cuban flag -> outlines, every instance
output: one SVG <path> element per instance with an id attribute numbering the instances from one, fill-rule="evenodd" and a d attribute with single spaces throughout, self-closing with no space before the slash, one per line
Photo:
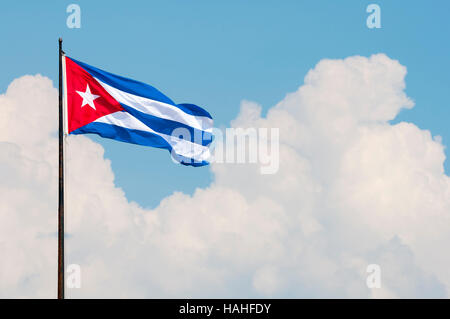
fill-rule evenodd
<path id="1" fill-rule="evenodd" d="M 209 146 L 212 141 L 212 131 L 213 121 L 211 115 L 205 110 L 193 104 L 176 104 L 169 98 L 152 86 L 133 80 L 112 74 L 63 55 L 63 70 L 65 117 L 65 134 L 85 134 L 90 133 L 97 134 L 103 137 L 129 143 L 166 149 L 170 151 L 173 158 L 178 162 L 185 165 L 200 166 L 206 165 L 210 156 Z"/>

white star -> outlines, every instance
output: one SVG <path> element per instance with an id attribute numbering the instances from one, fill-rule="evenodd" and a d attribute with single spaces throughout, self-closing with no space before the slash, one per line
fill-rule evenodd
<path id="1" fill-rule="evenodd" d="M 95 110 L 96 110 L 94 103 L 94 100 L 101 96 L 97 95 L 95 95 L 91 93 L 89 86 L 88 84 L 85 92 L 76 91 L 83 99 L 81 107 L 85 106 L 87 104 Z"/>

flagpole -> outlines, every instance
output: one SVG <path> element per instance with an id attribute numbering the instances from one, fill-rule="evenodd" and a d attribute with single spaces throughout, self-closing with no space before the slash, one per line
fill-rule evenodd
<path id="1" fill-rule="evenodd" d="M 62 59 L 63 55 L 62 46 L 62 38 L 59 38 L 59 109 L 59 189 L 58 195 L 59 199 L 58 206 L 58 294 L 57 292 L 58 299 L 64 299 L 64 295 L 65 291 L 64 286 L 64 159 L 63 136 L 63 93 L 62 88 L 63 84 L 62 80 Z"/>

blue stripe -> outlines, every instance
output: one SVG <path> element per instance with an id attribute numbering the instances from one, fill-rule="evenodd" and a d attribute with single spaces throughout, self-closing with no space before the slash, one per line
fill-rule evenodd
<path id="1" fill-rule="evenodd" d="M 212 119 L 212 116 L 204 109 L 196 105 L 192 104 L 182 103 L 184 104 L 177 104 L 176 106 L 182 110 L 186 113 L 196 116 L 203 116 Z"/>
<path id="2" fill-rule="evenodd" d="M 101 81 L 122 91 L 150 99 L 169 104 L 177 107 L 188 114 L 196 116 L 204 116 L 212 119 L 211 115 L 207 111 L 200 107 L 192 104 L 180 104 L 178 105 L 165 95 L 155 88 L 147 84 L 110 73 L 89 65 L 80 61 L 70 58 L 73 61 L 83 68 L 93 76 L 97 78 Z"/>
<path id="3" fill-rule="evenodd" d="M 206 161 L 198 162 L 193 159 L 182 156 L 181 155 L 172 153 L 172 147 L 168 142 L 158 135 L 154 133 L 131 129 L 129 129 L 118 126 L 105 123 L 92 122 L 70 133 L 71 134 L 87 134 L 89 133 L 96 134 L 104 138 L 107 138 L 129 143 L 140 145 L 166 149 L 170 152 L 172 157 L 179 163 L 184 165 L 197 167 L 210 164 Z"/>
<path id="4" fill-rule="evenodd" d="M 127 105 L 121 103 L 121 105 L 125 111 L 129 113 L 136 118 L 153 130 L 160 133 L 171 136 L 174 130 L 177 129 L 182 128 L 188 131 L 190 135 L 189 139 L 183 138 L 191 142 L 207 146 L 212 142 L 212 133 L 211 133 L 197 129 L 182 123 L 157 117 L 137 110 Z M 196 141 L 197 135 L 199 139 L 201 138 L 201 143 L 197 143 L 200 141 Z"/>

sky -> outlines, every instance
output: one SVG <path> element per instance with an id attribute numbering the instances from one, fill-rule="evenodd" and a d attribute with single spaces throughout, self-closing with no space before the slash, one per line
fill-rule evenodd
<path id="1" fill-rule="evenodd" d="M 81 1 L 81 29 L 69 29 L 66 25 L 68 1 L 47 1 L 43 3 L 15 1 L 4 5 L 0 13 L 1 59 L 0 94 L 0 255 L 9 257 L 0 262 L 0 297 L 54 297 L 56 283 L 57 125 L 58 37 L 62 36 L 65 54 L 90 65 L 153 85 L 177 102 L 195 103 L 209 111 L 217 128 L 279 128 L 279 172 L 262 176 L 257 165 L 217 163 L 199 169 L 174 164 L 167 151 L 117 142 L 92 135 L 68 136 L 66 148 L 66 256 L 68 264 L 78 264 L 82 271 L 82 288 L 67 290 L 70 298 L 112 297 L 116 298 L 257 297 L 449 298 L 450 294 L 450 256 L 441 253 L 450 246 L 449 108 L 448 89 L 450 81 L 448 1 L 376 1 L 381 9 L 381 29 L 369 29 L 366 25 L 368 1 L 322 1 Z M 380 264 L 383 284 L 377 290 L 366 286 L 367 265 Z"/>
<path id="2" fill-rule="evenodd" d="M 448 91 L 450 80 L 449 44 L 443 36 L 450 31 L 447 16 L 450 5 L 445 1 L 436 1 L 431 7 L 427 1 L 378 1 L 382 11 L 382 29 L 370 29 L 366 28 L 366 8 L 370 1 L 349 0 L 344 2 L 328 1 L 213 1 L 108 1 L 79 1 L 81 12 L 81 29 L 68 29 L 66 7 L 73 2 L 61 1 L 48 1 L 42 3 L 15 1 L 3 7 L 1 15 L 1 34 L 5 44 L 0 53 L 3 62 L 0 80 L 0 88 L 3 92 L 12 80 L 24 74 L 40 74 L 50 77 L 57 86 L 57 38 L 62 35 L 64 50 L 68 55 L 100 68 L 153 85 L 177 102 L 189 102 L 202 106 L 213 115 L 216 127 L 227 126 L 238 112 L 241 100 L 245 99 L 261 103 L 264 112 L 303 83 L 304 76 L 320 59 L 384 53 L 408 67 L 406 91 L 417 104 L 413 109 L 402 111 L 393 122 L 409 121 L 442 137 L 445 145 L 450 138 Z M 193 193 L 196 187 L 206 187 L 213 179 L 208 168 L 185 169 L 167 161 L 166 151 L 128 145 L 91 136 L 91 138 L 105 147 L 106 157 L 111 159 L 116 178 L 116 184 L 124 190 L 128 198 L 146 207 L 155 207 L 161 199 L 175 191 Z M 445 165 L 447 174 L 450 166 L 447 160 Z"/>

